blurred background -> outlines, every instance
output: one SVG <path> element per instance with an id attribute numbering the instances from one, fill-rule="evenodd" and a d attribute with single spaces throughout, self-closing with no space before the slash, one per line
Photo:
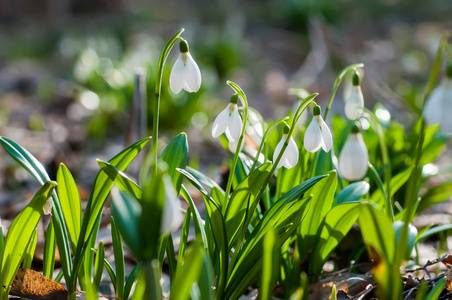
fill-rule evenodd
<path id="1" fill-rule="evenodd" d="M 190 52 L 200 67 L 203 78 L 201 89 L 197 94 L 182 93 L 175 95 L 170 91 L 168 81 L 170 70 L 178 55 L 177 45 L 170 54 L 164 74 L 160 122 L 163 139 L 170 140 L 182 130 L 188 133 L 191 164 L 220 165 L 227 153 L 211 136 L 211 125 L 215 117 L 227 104 L 233 91 L 226 85 L 226 80 L 233 80 L 246 92 L 251 106 L 259 110 L 266 119 L 280 118 L 297 100 L 286 92 L 290 88 L 304 88 L 311 92 L 319 92 L 318 101 L 324 108 L 336 76 L 340 70 L 350 64 L 361 62 L 365 65 L 362 87 L 365 95 L 366 107 L 372 109 L 376 102 L 381 102 L 405 126 L 411 126 L 419 109 L 423 89 L 439 39 L 444 30 L 451 28 L 452 1 L 392 0 L 361 1 L 351 0 L 222 1 L 218 0 L 175 1 L 109 0 L 0 0 L 0 134 L 11 138 L 32 152 L 46 167 L 53 178 L 60 162 L 65 163 L 74 175 L 84 197 L 99 168 L 94 158 L 109 159 L 125 146 L 132 103 L 136 69 L 141 66 L 145 70 L 148 99 L 148 135 L 152 132 L 152 102 L 159 55 L 167 40 L 181 28 L 186 28 L 183 37 L 190 43 Z M 28 187 L 34 180 L 3 151 L 0 157 L 0 186 L 4 186 L 0 196 L 1 218 L 7 217 L 9 204 L 25 198 L 17 187 Z M 332 110 L 343 115 L 343 104 L 339 91 Z M 28 193 L 36 189 L 20 189 Z"/>

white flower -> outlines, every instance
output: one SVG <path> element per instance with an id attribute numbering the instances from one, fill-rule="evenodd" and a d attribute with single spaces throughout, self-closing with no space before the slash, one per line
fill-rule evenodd
<path id="1" fill-rule="evenodd" d="M 438 87 L 434 89 L 429 98 L 425 106 L 424 111 L 424 116 L 427 124 L 431 125 L 439 122 L 441 130 L 445 133 L 452 133 L 452 78 L 446 78 Z"/>
<path id="2" fill-rule="evenodd" d="M 293 167 L 297 164 L 299 155 L 297 144 L 295 142 L 292 137 L 290 137 L 288 145 L 285 150 L 285 151 L 282 155 L 280 160 L 276 168 L 277 169 L 278 169 L 283 166 L 288 169 L 292 168 Z M 274 152 L 273 158 L 273 162 L 275 162 L 281 151 L 286 139 L 287 135 L 285 132 L 280 142 L 277 145 Z"/>
<path id="3" fill-rule="evenodd" d="M 233 142 L 239 139 L 242 129 L 242 121 L 240 115 L 238 111 L 237 104 L 231 103 L 215 118 L 212 128 L 212 135 L 215 139 L 223 133 L 226 133 L 227 139 L 228 137 L 229 142 Z"/>
<path id="4" fill-rule="evenodd" d="M 316 106 L 314 109 L 314 116 L 305 133 L 304 140 L 304 145 L 307 151 L 313 153 L 317 151 L 322 147 L 325 152 L 329 152 L 332 147 L 332 136 L 330 131 L 327 125 L 320 114 L 320 107 Z"/>
<path id="5" fill-rule="evenodd" d="M 170 86 L 173 93 L 177 94 L 183 89 L 189 92 L 196 92 L 199 90 L 201 83 L 201 74 L 200 70 L 198 66 L 192 57 L 188 50 L 188 44 L 184 40 L 180 42 L 180 54 L 173 67 L 170 76 Z"/>
<path id="6" fill-rule="evenodd" d="M 262 141 L 263 136 L 264 132 L 264 129 L 262 125 L 259 117 L 255 111 L 249 109 L 248 114 L 246 132 L 256 144 L 258 147 Z"/>
<path id="7" fill-rule="evenodd" d="M 347 84 L 344 88 L 345 115 L 348 119 L 353 120 L 360 118 L 363 112 L 364 100 L 360 85 L 360 80 L 359 73 L 356 71 L 353 75 L 352 84 Z"/>
<path id="8" fill-rule="evenodd" d="M 352 128 L 352 132 L 346 142 L 341 152 L 339 157 L 338 166 L 339 174 L 344 178 L 350 181 L 354 181 L 362 179 L 366 175 L 368 168 L 368 164 L 369 160 L 368 151 L 364 142 L 361 134 L 356 126 L 353 126 L 357 128 Z"/>

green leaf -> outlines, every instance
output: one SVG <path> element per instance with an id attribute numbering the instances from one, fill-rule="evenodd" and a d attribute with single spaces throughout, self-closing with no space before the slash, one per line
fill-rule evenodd
<path id="1" fill-rule="evenodd" d="M 207 244 L 206 235 L 204 227 L 204 221 L 201 217 L 197 208 L 192 198 L 187 190 L 183 184 L 182 186 L 181 193 L 184 198 L 186 199 L 189 204 L 190 209 L 193 216 L 193 220 L 196 234 L 198 238 L 196 239 L 201 238 L 202 241 L 204 246 L 204 249 L 207 249 Z"/>
<path id="2" fill-rule="evenodd" d="M 416 238 L 416 243 L 428 237 L 444 231 L 452 230 L 452 224 L 448 224 L 446 225 L 442 225 L 433 227 L 424 232 Z"/>
<path id="3" fill-rule="evenodd" d="M 236 239 L 238 234 L 242 232 L 242 228 L 246 217 L 250 218 L 254 210 L 258 203 L 256 201 L 261 187 L 265 182 L 270 172 L 272 165 L 269 161 L 254 171 L 239 184 L 235 189 L 228 203 L 225 215 L 225 222 L 227 234 L 227 237 L 229 248 L 231 248 Z"/>
<path id="4" fill-rule="evenodd" d="M 305 218 L 299 229 L 300 238 L 297 240 L 300 253 L 300 257 L 306 257 L 305 254 L 313 248 L 315 243 L 318 239 L 320 225 L 326 215 L 331 208 L 334 200 L 334 195 L 337 184 L 337 178 L 336 171 L 330 171 L 325 178 L 320 181 L 306 193 L 314 195 L 311 201 L 309 209 Z"/>
<path id="5" fill-rule="evenodd" d="M 81 265 L 80 262 L 83 258 L 83 254 L 87 248 L 90 235 L 92 235 L 96 221 L 101 214 L 103 207 L 113 185 L 113 183 L 109 176 L 102 171 L 99 171 L 95 180 L 89 197 L 84 216 L 83 217 L 81 231 L 81 235 L 77 245 L 74 261 L 74 271 L 78 272 Z M 122 171 L 127 167 L 132 160 L 136 157 L 151 138 L 149 137 L 137 142 L 122 151 L 109 161 L 111 165 Z M 73 279 L 73 280 L 75 284 L 75 279 Z M 116 219 L 120 220 L 115 216 Z"/>
<path id="6" fill-rule="evenodd" d="M 446 280 L 446 277 L 444 277 L 439 280 L 438 281 L 427 295 L 425 298 L 425 300 L 437 300 L 441 294 L 444 288 Z"/>
<path id="7" fill-rule="evenodd" d="M 60 261 L 62 266 L 62 270 L 68 284 L 68 289 L 69 295 L 75 291 L 75 285 L 70 282 L 72 272 L 71 257 L 71 253 L 69 245 L 69 241 L 65 226 L 64 219 L 60 203 L 56 192 L 52 192 L 52 197 L 53 201 L 52 218 L 54 225 L 56 240 L 60 255 Z M 7 153 L 26 170 L 42 185 L 50 179 L 42 164 L 30 153 L 25 149 L 10 139 L 5 137 L 0 137 L 0 143 Z"/>
<path id="8" fill-rule="evenodd" d="M 44 248 L 43 263 L 43 275 L 51 279 L 53 278 L 54 269 L 55 265 L 55 259 L 56 245 L 55 234 L 52 220 L 48 226 L 46 231 L 45 238 Z"/>
<path id="9" fill-rule="evenodd" d="M 29 242 L 29 244 L 24 254 L 24 256 L 22 264 L 22 268 L 25 269 L 30 269 L 32 264 L 33 259 L 35 250 L 37 245 L 37 229 L 36 227 L 31 238 Z"/>
<path id="10" fill-rule="evenodd" d="M 112 188 L 112 214 L 115 220 L 118 229 L 124 239 L 125 242 L 133 253 L 138 257 L 141 249 L 141 245 L 139 233 L 139 219 L 141 215 L 142 209 L 140 205 L 136 199 L 126 191 L 120 191 L 116 188 Z"/>
<path id="11" fill-rule="evenodd" d="M 191 211 L 190 207 L 189 207 L 186 212 L 185 217 L 181 231 L 181 233 L 179 247 L 177 259 L 177 266 L 178 270 L 184 263 L 184 260 L 185 252 L 187 244 L 191 217 Z"/>
<path id="12" fill-rule="evenodd" d="M 124 298 L 125 300 L 129 298 L 130 293 L 131 289 L 139 274 L 140 274 L 141 268 L 142 263 L 140 261 L 134 268 L 129 275 L 129 276 L 127 279 L 124 290 Z"/>
<path id="13" fill-rule="evenodd" d="M 159 159 L 159 162 L 164 161 L 168 166 L 168 173 L 170 176 L 177 194 L 179 194 L 182 182 L 183 177 L 177 170 L 177 168 L 185 169 L 187 165 L 188 150 L 188 146 L 187 135 L 183 133 L 178 134 L 165 149 Z"/>
<path id="14" fill-rule="evenodd" d="M 12 281 L 19 267 L 21 261 L 31 238 L 43 213 L 42 208 L 46 201 L 51 195 L 57 183 L 52 181 L 48 181 L 41 187 L 30 202 L 19 214 L 12 223 L 8 231 L 4 246 L 3 257 L 1 262 L 0 281 L 1 285 L 7 288 L 0 288 L 0 299 L 4 299 L 5 295 L 8 295 Z"/>
<path id="15" fill-rule="evenodd" d="M 104 245 L 103 241 L 100 241 L 99 244 L 95 260 L 94 275 L 93 285 L 94 291 L 98 291 L 100 284 L 103 272 L 104 265 L 105 253 Z"/>
<path id="16" fill-rule="evenodd" d="M 187 166 L 185 170 L 194 177 L 197 181 L 211 189 L 215 187 L 219 189 L 222 193 L 224 198 L 224 190 L 213 180 L 197 170 Z"/>
<path id="17" fill-rule="evenodd" d="M 360 182 L 355 182 L 349 185 L 340 191 L 337 195 L 334 201 L 333 206 L 335 206 L 344 203 L 358 202 L 360 199 L 368 193 L 370 186 L 368 182 L 364 181 L 358 181 Z"/>
<path id="18" fill-rule="evenodd" d="M 324 264 L 332 252 L 349 231 L 357 219 L 360 211 L 360 203 L 343 203 L 332 208 L 327 214 L 320 227 L 321 231 L 316 246 L 312 252 L 312 257 L 309 263 L 309 270 L 311 274 L 320 274 L 321 271 Z"/>
<path id="19" fill-rule="evenodd" d="M 264 239 L 263 248 L 262 269 L 260 286 L 259 293 L 259 299 L 266 299 L 270 300 L 273 295 L 273 290 L 276 284 L 277 278 L 279 271 L 279 252 L 276 246 L 276 234 L 273 229 L 269 229 L 265 235 Z"/>
<path id="20" fill-rule="evenodd" d="M 116 285 L 116 273 L 112 266 L 111 265 L 107 260 L 108 259 L 104 258 L 104 266 L 106 270 L 109 275 L 110 279 L 114 289 L 115 289 L 115 292 L 117 288 Z M 92 249 L 90 249 L 94 251 L 96 250 Z M 119 299 L 123 299 L 121 298 L 116 298 Z"/>
<path id="21" fill-rule="evenodd" d="M 393 177 L 391 178 L 390 185 L 390 191 L 391 195 L 388 197 L 392 198 L 397 191 L 408 181 L 413 170 L 413 166 L 410 166 L 410 167 L 399 173 Z M 386 202 L 383 193 L 381 189 L 377 189 L 371 196 L 370 202 L 377 203 L 379 207 L 383 208 L 386 206 Z"/>
<path id="22" fill-rule="evenodd" d="M 394 262 L 395 246 L 395 234 L 392 227 L 392 223 L 388 216 L 381 211 L 370 204 L 362 204 L 360 210 L 359 221 L 364 241 L 368 245 L 373 247 L 382 255 L 386 262 L 390 264 Z"/>
<path id="23" fill-rule="evenodd" d="M 73 178 L 70 172 L 64 164 L 60 164 L 57 173 L 57 179 L 58 185 L 57 190 L 61 206 L 69 236 L 73 250 L 76 246 L 79 238 L 82 216 L 81 218 L 81 203 L 80 198 L 77 187 Z"/>
<path id="24" fill-rule="evenodd" d="M 115 268 L 116 269 L 115 280 L 115 285 L 116 287 L 115 291 L 115 295 L 117 299 L 124 299 L 125 270 L 125 263 L 123 250 L 123 246 L 119 230 L 116 224 L 115 218 L 112 215 L 111 220 L 111 230 L 113 247 Z"/>
<path id="25" fill-rule="evenodd" d="M 447 182 L 438 186 L 429 188 L 426 193 L 422 196 L 421 201 L 417 210 L 418 213 L 428 208 L 435 204 L 448 200 L 452 197 L 452 182 Z"/>
<path id="26" fill-rule="evenodd" d="M 126 175 L 126 174 L 110 164 L 101 160 L 96 160 L 101 168 L 110 178 L 121 190 L 125 190 L 138 200 L 140 201 L 142 198 L 142 188 Z"/>

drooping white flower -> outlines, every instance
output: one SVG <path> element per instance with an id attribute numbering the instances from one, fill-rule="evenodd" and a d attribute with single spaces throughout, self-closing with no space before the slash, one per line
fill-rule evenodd
<path id="1" fill-rule="evenodd" d="M 314 116 L 305 133 L 304 140 L 304 145 L 306 150 L 312 153 L 318 151 L 321 147 L 325 152 L 329 152 L 331 150 L 333 142 L 331 133 L 327 125 L 324 121 L 321 115 L 321 111 L 320 106 L 315 105 L 313 112 Z"/>
<path id="2" fill-rule="evenodd" d="M 436 123 L 440 123 L 440 129 L 445 133 L 452 133 L 452 73 L 451 77 L 447 76 L 443 81 L 438 87 L 434 89 L 429 98 L 425 106 L 424 111 L 424 116 L 427 124 L 431 125 Z"/>
<path id="3" fill-rule="evenodd" d="M 243 126 L 241 118 L 237 108 L 238 96 L 236 93 L 231 98 L 230 102 L 226 108 L 218 115 L 214 121 L 212 128 L 212 137 L 216 138 L 225 132 L 229 142 L 233 142 L 239 139 L 242 131 L 242 126 Z"/>
<path id="4" fill-rule="evenodd" d="M 364 100 L 360 85 L 360 80 L 359 73 L 355 72 L 353 76 L 352 85 L 346 93 L 344 91 L 345 99 L 344 97 L 345 107 L 345 114 L 348 119 L 353 120 L 360 118 L 363 112 Z"/>
<path id="5" fill-rule="evenodd" d="M 258 113 L 253 110 L 250 109 L 248 112 L 247 124 L 246 128 L 246 132 L 256 144 L 257 145 L 259 145 L 262 141 L 264 130 L 261 120 L 262 117 L 258 116 Z"/>
<path id="6" fill-rule="evenodd" d="M 366 175 L 368 168 L 368 164 L 369 160 L 368 151 L 358 127 L 354 125 L 351 130 L 351 133 L 346 142 L 339 156 L 338 167 L 339 174 L 344 178 L 350 181 L 354 181 L 362 179 Z"/>
<path id="7" fill-rule="evenodd" d="M 173 93 L 177 94 L 183 89 L 189 92 L 197 92 L 199 89 L 202 81 L 200 69 L 190 54 L 188 44 L 185 40 L 181 40 L 179 45 L 180 49 L 180 54 L 178 58 L 173 66 L 170 76 L 170 87 Z"/>
<path id="8" fill-rule="evenodd" d="M 289 142 L 276 168 L 277 170 L 281 167 L 285 167 L 285 168 L 289 169 L 295 166 L 298 162 L 299 154 L 297 145 L 291 136 Z M 280 154 L 286 140 L 288 133 L 290 129 L 287 125 L 284 129 L 284 134 L 282 138 L 276 147 L 274 153 L 273 158 L 273 162 L 275 162 Z"/>

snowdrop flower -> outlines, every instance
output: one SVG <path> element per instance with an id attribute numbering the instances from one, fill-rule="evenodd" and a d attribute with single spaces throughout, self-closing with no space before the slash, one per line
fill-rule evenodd
<path id="1" fill-rule="evenodd" d="M 441 130 L 445 133 L 452 133 L 452 66 L 452 62 L 448 67 L 446 73 L 447 77 L 443 81 L 431 94 L 428 101 L 425 106 L 424 110 L 424 114 L 427 124 L 431 125 L 439 122 Z"/>
<path id="2" fill-rule="evenodd" d="M 229 105 L 220 113 L 214 121 L 212 129 L 212 135 L 215 139 L 223 133 L 225 133 L 230 143 L 238 140 L 241 134 L 242 130 L 242 121 L 239 114 L 237 105 L 238 101 L 238 94 L 233 94 L 231 98 Z"/>
<path id="3" fill-rule="evenodd" d="M 288 169 L 292 168 L 297 164 L 299 155 L 298 148 L 295 142 L 292 137 L 290 137 L 288 145 L 285 150 L 285 151 L 282 155 L 280 160 L 276 168 L 277 169 L 283 166 Z M 284 128 L 284 134 L 281 140 L 277 145 L 274 152 L 273 158 L 273 162 L 275 162 L 280 154 L 281 151 L 285 142 L 290 129 L 290 128 L 287 124 Z"/>
<path id="4" fill-rule="evenodd" d="M 304 140 L 304 145 L 307 151 L 313 153 L 317 151 L 322 147 L 325 152 L 329 152 L 332 147 L 332 136 L 330 131 L 327 125 L 324 121 L 321 115 L 321 108 L 317 104 L 314 108 L 313 113 L 314 116 L 305 133 Z"/>
<path id="5" fill-rule="evenodd" d="M 344 178 L 350 181 L 354 181 L 362 179 L 366 175 L 368 168 L 368 164 L 369 160 L 368 151 L 364 142 L 358 126 L 354 125 L 351 129 L 351 133 L 346 142 L 340 154 L 338 164 L 338 170 L 340 175 Z"/>
<path id="6" fill-rule="evenodd" d="M 170 87 L 173 93 L 177 94 L 183 89 L 189 92 L 196 92 L 199 90 L 201 83 L 201 74 L 198 66 L 194 60 L 189 52 L 189 48 L 188 44 L 185 40 L 181 40 L 179 44 L 180 54 L 173 67 L 170 76 Z"/>
<path id="7" fill-rule="evenodd" d="M 353 120 L 360 118 L 363 112 L 364 100 L 360 85 L 360 80 L 359 73 L 356 71 L 353 76 L 352 82 L 352 86 L 348 92 L 348 97 L 344 98 L 345 104 L 345 114 L 348 119 Z"/>

